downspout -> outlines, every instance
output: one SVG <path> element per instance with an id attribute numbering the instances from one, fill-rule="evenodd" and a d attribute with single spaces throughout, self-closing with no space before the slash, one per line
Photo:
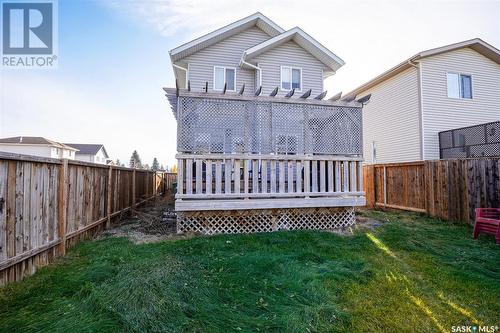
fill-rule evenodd
<path id="1" fill-rule="evenodd" d="M 259 71 L 259 84 L 261 87 L 262 83 L 262 69 L 259 67 L 247 62 L 243 60 L 243 56 L 240 61 L 240 67 L 243 64 L 248 66 L 258 71 Z M 255 88 L 258 89 L 258 87 Z"/>
<path id="2" fill-rule="evenodd" d="M 186 90 L 188 86 L 188 69 L 181 66 L 177 65 L 174 63 L 172 63 L 173 67 L 175 67 L 176 68 L 184 71 L 186 75 L 185 86 Z"/>
<path id="3" fill-rule="evenodd" d="M 423 105 L 422 84 L 422 80 L 421 63 L 412 61 L 410 58 L 407 62 L 409 65 L 417 69 L 417 73 L 418 99 L 418 103 L 419 111 L 420 115 L 419 120 L 420 142 L 420 159 L 424 161 L 424 124 Z"/>

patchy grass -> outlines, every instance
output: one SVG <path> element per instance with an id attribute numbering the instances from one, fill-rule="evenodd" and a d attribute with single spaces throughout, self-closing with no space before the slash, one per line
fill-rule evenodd
<path id="1" fill-rule="evenodd" d="M 449 332 L 452 326 L 473 324 L 500 325 L 500 249 L 489 236 L 472 241 L 470 227 L 454 225 L 412 214 L 364 212 L 369 216 L 385 222 L 374 230 L 359 230 L 352 236 L 341 236 L 330 233 L 305 231 L 206 237 L 139 245 L 135 245 L 124 238 L 108 238 L 79 245 L 57 263 L 41 270 L 34 276 L 0 289 L 0 332 L 201 332 L 239 331 L 314 332 L 364 332 L 369 331 L 392 332 Z"/>

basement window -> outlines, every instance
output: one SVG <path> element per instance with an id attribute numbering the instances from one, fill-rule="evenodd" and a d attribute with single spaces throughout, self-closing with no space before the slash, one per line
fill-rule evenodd
<path id="1" fill-rule="evenodd" d="M 226 91 L 235 91 L 236 79 L 236 68 L 231 68 L 219 66 L 214 66 L 214 90 L 222 91 L 224 89 L 224 85 L 227 84 Z"/>
<path id="2" fill-rule="evenodd" d="M 470 75 L 461 74 L 453 73 L 447 73 L 447 87 L 448 97 L 452 98 L 463 99 L 472 99 L 472 79 Z"/>

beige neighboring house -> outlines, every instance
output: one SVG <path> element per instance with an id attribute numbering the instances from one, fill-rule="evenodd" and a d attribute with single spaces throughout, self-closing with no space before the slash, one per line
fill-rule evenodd
<path id="1" fill-rule="evenodd" d="M 75 153 L 79 150 L 62 143 L 57 142 L 41 137 L 18 136 L 16 137 L 4 138 L 0 139 L 0 151 L 3 152 L 44 157 L 51 158 L 60 158 L 75 159 Z"/>
<path id="2" fill-rule="evenodd" d="M 438 133 L 442 131 L 500 120 L 500 50 L 478 38 L 421 52 L 362 85 L 346 95 L 345 100 L 354 98 L 359 99 L 371 93 L 371 100 L 363 107 L 364 155 L 365 163 L 383 163 L 439 159 L 439 144 Z"/>
<path id="3" fill-rule="evenodd" d="M 66 143 L 66 145 L 70 146 L 76 149 L 78 149 L 75 159 L 81 161 L 96 163 L 101 164 L 107 164 L 109 160 L 109 156 L 103 144 L 82 144 Z"/>

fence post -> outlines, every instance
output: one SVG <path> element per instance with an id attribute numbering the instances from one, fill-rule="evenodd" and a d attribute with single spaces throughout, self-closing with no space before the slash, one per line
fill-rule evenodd
<path id="1" fill-rule="evenodd" d="M 153 196 L 156 197 L 157 195 L 157 179 L 158 173 L 159 172 L 155 171 L 153 177 Z"/>
<path id="2" fill-rule="evenodd" d="M 362 167 L 363 173 L 360 179 L 364 178 L 363 184 L 360 184 L 360 191 L 365 191 L 366 203 L 366 207 L 372 209 L 376 208 L 375 201 L 376 203 L 375 196 L 375 187 L 376 189 L 375 180 L 376 182 L 375 175 L 375 167 L 372 165 L 366 165 Z"/>
<path id="3" fill-rule="evenodd" d="M 132 209 L 135 209 L 136 205 L 136 170 L 134 167 L 133 171 L 132 180 Z"/>
<path id="4" fill-rule="evenodd" d="M 384 208 L 387 208 L 387 172 L 386 167 L 384 164 L 383 171 L 383 186 L 384 204 Z"/>
<path id="5" fill-rule="evenodd" d="M 167 173 L 164 173 L 162 179 L 162 185 L 163 193 L 165 196 L 169 189 L 168 185 L 168 180 L 169 178 Z M 177 180 L 177 175 L 175 175 L 174 179 Z M 173 181 L 175 180 L 172 180 L 172 187 L 170 188 L 173 188 Z"/>
<path id="6" fill-rule="evenodd" d="M 61 166 L 59 175 L 58 184 L 58 221 L 59 223 L 58 228 L 60 243 L 59 247 L 60 255 L 65 255 L 66 243 L 66 234 L 67 212 L 67 202 L 68 180 L 68 159 L 63 159 L 63 162 Z"/>
<path id="7" fill-rule="evenodd" d="M 109 166 L 108 175 L 108 182 L 107 186 L 108 190 L 107 195 L 107 216 L 106 229 L 109 229 L 111 225 L 111 221 L 112 207 L 111 208 L 112 200 L 112 194 L 113 190 L 112 185 L 112 176 L 113 172 L 112 165 Z"/>
<path id="8" fill-rule="evenodd" d="M 425 197 L 424 204 L 424 208 L 427 215 L 430 215 L 430 211 L 429 206 L 430 208 L 429 202 L 430 198 L 429 187 L 428 182 L 430 177 L 428 173 L 428 169 L 429 161 L 424 161 L 423 168 L 423 174 L 424 194 L 424 199 Z"/>

